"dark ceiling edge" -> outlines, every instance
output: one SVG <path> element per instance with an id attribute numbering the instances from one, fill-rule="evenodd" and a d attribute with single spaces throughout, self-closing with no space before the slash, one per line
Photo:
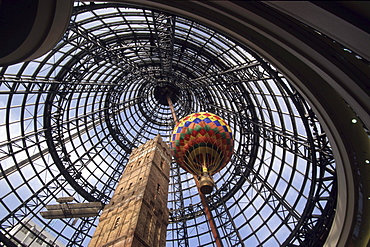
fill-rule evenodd
<path id="1" fill-rule="evenodd" d="M 370 33 L 370 5 L 368 1 L 310 1 L 315 5 L 316 5 L 337 16 L 340 18 L 345 20 L 355 26 L 368 33 Z"/>

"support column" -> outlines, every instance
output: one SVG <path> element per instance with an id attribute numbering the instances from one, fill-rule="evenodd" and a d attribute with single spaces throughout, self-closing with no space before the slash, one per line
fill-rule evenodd
<path id="1" fill-rule="evenodd" d="M 166 244 L 166 232 L 168 223 L 169 211 L 167 207 L 167 200 L 171 157 L 170 150 L 167 144 L 163 142 L 160 136 L 158 136 L 139 147 L 132 152 L 123 174 L 118 184 L 110 203 L 106 206 L 102 214 L 97 228 L 88 247 L 123 246 L 128 247 L 132 246 L 139 247 L 164 247 Z"/>

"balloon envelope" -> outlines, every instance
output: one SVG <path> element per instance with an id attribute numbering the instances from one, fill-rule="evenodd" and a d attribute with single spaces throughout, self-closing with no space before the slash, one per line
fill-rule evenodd
<path id="1" fill-rule="evenodd" d="M 205 112 L 201 112 L 191 114 L 180 120 L 174 129 L 171 139 L 171 148 L 176 162 L 184 169 L 191 173 L 199 176 L 206 172 L 211 175 L 219 171 L 229 162 L 233 152 L 234 142 L 231 130 L 228 124 L 220 117 L 214 114 Z"/>

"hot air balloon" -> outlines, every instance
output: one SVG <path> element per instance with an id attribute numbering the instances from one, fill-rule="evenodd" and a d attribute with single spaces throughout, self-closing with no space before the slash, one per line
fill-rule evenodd
<path id="1" fill-rule="evenodd" d="M 173 153 L 175 161 L 184 169 L 190 173 L 198 177 L 200 189 L 202 193 L 207 194 L 211 193 L 214 185 L 212 175 L 221 170 L 230 160 L 233 152 L 234 142 L 229 125 L 220 117 L 212 113 L 203 112 L 199 112 L 188 115 L 179 121 L 173 131 L 171 139 L 171 149 Z"/>

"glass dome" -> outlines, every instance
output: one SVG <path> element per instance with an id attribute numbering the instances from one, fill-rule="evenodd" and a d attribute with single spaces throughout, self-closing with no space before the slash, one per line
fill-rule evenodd
<path id="1" fill-rule="evenodd" d="M 17 242 L 12 229 L 18 225 L 27 228 L 26 221 L 31 220 L 66 246 L 87 246 L 98 222 L 98 217 L 50 220 L 42 218 L 39 212 L 62 196 L 73 196 L 77 202 L 99 201 L 107 205 L 128 160 L 131 150 L 159 134 L 168 142 L 174 126 L 174 120 L 169 106 L 163 98 L 170 95 L 178 118 L 200 111 L 212 112 L 225 119 L 232 129 L 235 144 L 233 157 L 223 170 L 214 175 L 215 188 L 207 199 L 224 246 L 316 246 L 324 242 L 333 221 L 336 202 L 336 167 L 330 144 L 311 107 L 273 65 L 247 47 L 243 47 L 222 34 L 188 19 L 147 9 L 136 9 L 117 4 L 94 4 L 76 3 L 68 29 L 63 38 L 50 52 L 35 60 L 0 68 L 0 107 L 1 153 L 0 206 L 1 234 Z M 167 246 L 216 246 L 203 209 L 193 177 L 173 161 L 171 168 L 168 204 L 170 215 L 167 233 Z M 43 242 L 41 231 L 34 231 L 35 239 Z"/>

